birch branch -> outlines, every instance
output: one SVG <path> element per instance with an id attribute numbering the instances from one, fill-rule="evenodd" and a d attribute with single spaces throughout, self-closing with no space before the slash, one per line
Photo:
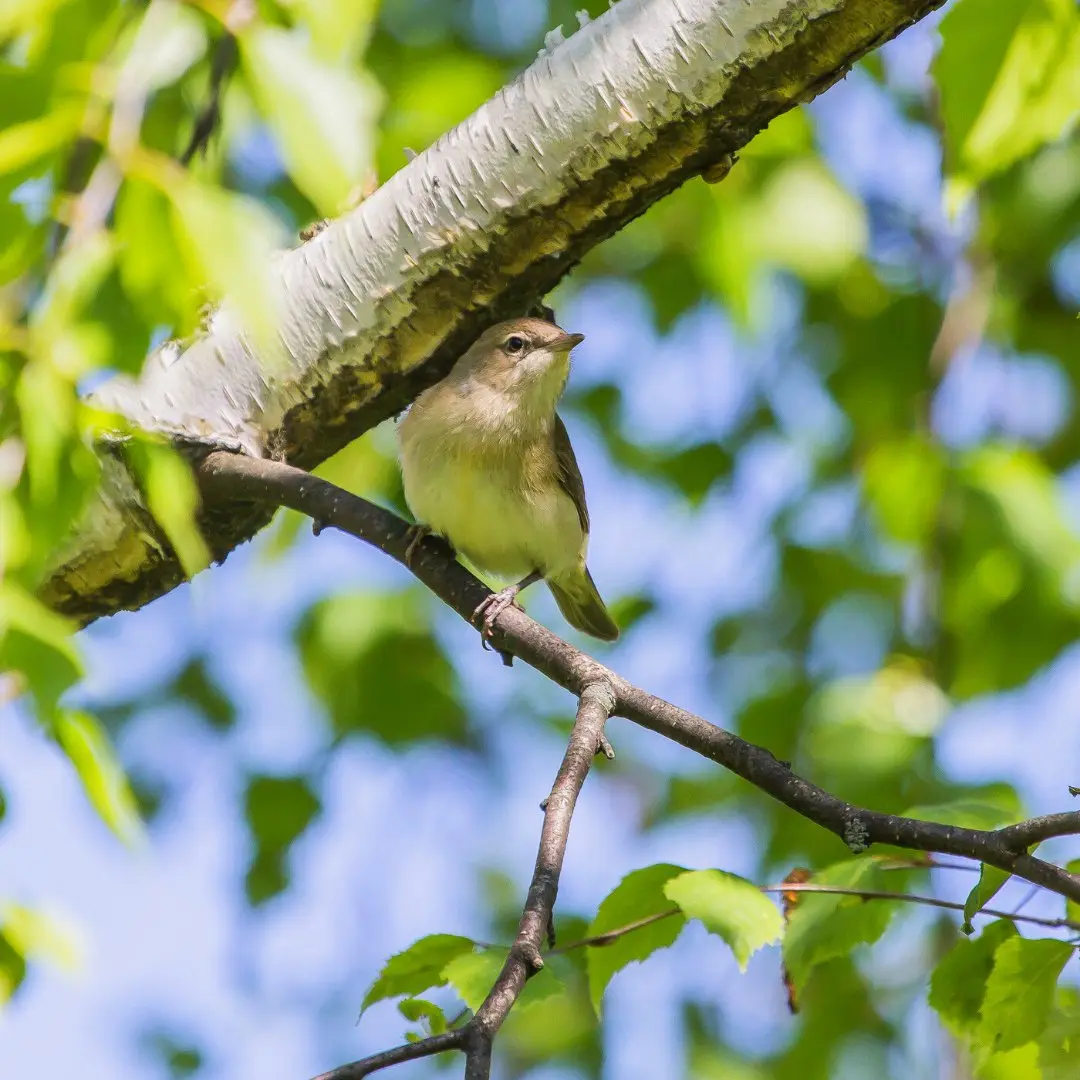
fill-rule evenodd
<path id="1" fill-rule="evenodd" d="M 361 205 L 273 264 L 277 348 L 273 356 L 257 349 L 228 304 L 216 315 L 207 333 L 185 349 L 169 344 L 150 356 L 139 381 L 112 380 L 96 399 L 140 428 L 210 447 L 236 449 L 311 469 L 369 428 L 402 409 L 422 388 L 435 382 L 489 323 L 520 313 L 541 298 L 590 250 L 693 176 L 721 177 L 738 151 L 776 116 L 815 96 L 845 74 L 860 57 L 941 5 L 942 0 L 623 0 L 542 56 L 480 109 L 403 168 Z M 41 591 L 44 601 L 83 624 L 115 611 L 140 607 L 184 580 L 177 559 L 142 505 L 137 487 L 117 456 L 104 452 L 101 493 Z M 229 505 L 201 521 L 211 551 L 218 560 L 267 523 L 264 509 Z"/>

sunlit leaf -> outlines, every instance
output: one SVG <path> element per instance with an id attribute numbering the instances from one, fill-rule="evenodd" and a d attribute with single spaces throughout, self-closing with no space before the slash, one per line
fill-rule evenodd
<path id="1" fill-rule="evenodd" d="M 24 674 L 45 720 L 51 719 L 61 696 L 82 675 L 82 662 L 73 638 L 74 624 L 45 607 L 41 602 L 11 581 L 0 581 L 0 671 L 15 671 Z"/>
<path id="2" fill-rule="evenodd" d="M 588 931 L 590 937 L 611 933 L 659 915 L 664 917 L 617 936 L 604 946 L 588 946 L 587 957 L 590 993 L 594 1008 L 598 1011 L 605 989 L 613 976 L 631 963 L 643 961 L 658 949 L 671 946 L 685 925 L 686 918 L 665 894 L 664 887 L 672 879 L 685 872 L 685 868 L 671 864 L 658 864 L 629 873 L 603 901 Z"/>
<path id="3" fill-rule="evenodd" d="M 444 968 L 456 957 L 472 952 L 475 943 L 468 938 L 446 934 L 433 934 L 420 939 L 403 951 L 392 956 L 385 964 L 378 977 L 365 994 L 360 1015 L 370 1006 L 379 1001 L 403 995 L 414 996 L 433 987 L 445 985 L 447 981 L 443 974 Z"/>
<path id="4" fill-rule="evenodd" d="M 217 296 L 227 296 L 242 318 L 244 327 L 255 335 L 265 354 L 270 345 L 278 302 L 271 267 L 272 254 L 284 243 L 281 226 L 264 206 L 254 200 L 198 181 L 182 172 L 170 172 L 158 177 L 159 186 L 171 198 L 175 227 L 195 280 L 208 284 Z"/>
<path id="5" fill-rule="evenodd" d="M 1065 917 L 1074 922 L 1080 923 L 1080 902 L 1070 899 L 1066 899 L 1066 910 Z M 1069 873 L 1080 876 L 1080 859 L 1076 859 L 1065 864 L 1065 868 Z"/>
<path id="6" fill-rule="evenodd" d="M 940 513 L 946 473 L 945 457 L 941 448 L 928 439 L 914 436 L 901 441 L 882 442 L 871 451 L 864 464 L 863 483 L 866 496 L 885 531 L 893 538 L 910 544 L 923 545 L 930 539 Z"/>
<path id="7" fill-rule="evenodd" d="M 1080 112 L 1080 14 L 1073 0 L 961 0 L 950 7 L 941 25 L 942 48 L 933 68 L 940 92 L 949 172 L 963 184 L 976 184 L 1042 145 L 1057 138 Z"/>
<path id="8" fill-rule="evenodd" d="M 0 930 L 11 945 L 23 956 L 31 960 L 45 962 L 68 972 L 76 971 L 82 963 L 83 949 L 76 928 L 56 915 L 24 904 L 0 901 Z"/>
<path id="9" fill-rule="evenodd" d="M 447 963 L 442 973 L 447 982 L 452 985 L 467 1006 L 474 1011 L 478 1010 L 491 990 L 509 954 L 503 949 L 482 949 L 460 953 Z M 529 978 L 515 1006 L 515 1010 L 524 1009 L 563 992 L 564 986 L 551 970 L 548 964 Z"/>
<path id="10" fill-rule="evenodd" d="M 244 70 L 267 121 L 276 135 L 288 173 L 322 214 L 338 213 L 371 166 L 374 144 L 375 122 L 382 98 L 374 82 L 351 70 L 322 62 L 314 56 L 301 36 L 258 24 L 240 38 Z"/>
<path id="11" fill-rule="evenodd" d="M 977 1035 L 981 1045 L 996 1052 L 1012 1049 L 1039 1037 L 1046 1025 L 1052 1004 L 1058 975 L 1075 950 L 1069 943 L 1051 939 L 1030 939 L 1014 936 L 1003 942 L 994 953 L 993 968 L 987 980 Z"/>
<path id="12" fill-rule="evenodd" d="M 26 976 L 27 966 L 26 956 L 14 946 L 0 926 L 0 1011 L 19 990 Z"/>
<path id="13" fill-rule="evenodd" d="M 53 152 L 74 136 L 79 127 L 83 109 L 67 107 L 57 109 L 46 116 L 14 125 L 0 132 L 0 174 L 15 171 Z"/>
<path id="14" fill-rule="evenodd" d="M 399 1002 L 397 1007 L 400 1013 L 407 1019 L 414 1022 L 423 1021 L 429 1034 L 439 1034 L 447 1030 L 447 1021 L 443 1010 L 437 1005 L 429 1001 L 418 998 L 408 998 Z"/>
<path id="15" fill-rule="evenodd" d="M 762 946 L 779 943 L 784 933 L 784 920 L 777 906 L 752 883 L 741 877 L 718 870 L 689 871 L 667 881 L 664 887 L 664 894 L 679 906 L 686 917 L 699 920 L 712 933 L 719 935 L 731 948 L 741 970 L 745 970 L 749 957 Z"/>
<path id="16" fill-rule="evenodd" d="M 125 843 L 131 844 L 143 840 L 143 827 L 136 802 L 125 773 L 105 732 L 95 718 L 84 712 L 76 710 L 63 710 L 54 723 L 55 736 L 74 766 L 89 800 L 109 828 Z"/>
<path id="17" fill-rule="evenodd" d="M 148 508 L 172 545 L 187 575 L 191 578 L 210 564 L 211 554 L 196 523 L 195 515 L 200 503 L 198 489 L 188 463 L 167 444 L 147 438 L 134 440 L 127 447 L 128 457 L 138 474 Z"/>
<path id="18" fill-rule="evenodd" d="M 203 24 L 194 9 L 176 0 L 155 0 L 147 8 L 117 74 L 116 92 L 122 101 L 136 101 L 144 98 L 154 91 L 175 81 L 205 52 L 206 34 Z"/>
<path id="19" fill-rule="evenodd" d="M 1003 796 L 1001 803 L 971 799 L 960 799 L 944 803 L 910 807 L 903 812 L 903 816 L 964 828 L 990 830 L 1015 822 L 1020 819 L 1019 805 L 1013 792 L 1010 798 Z"/>
<path id="20" fill-rule="evenodd" d="M 940 961 L 931 976 L 929 994 L 929 1003 L 953 1032 L 957 1034 L 972 1031 L 978 1022 L 988 979 L 993 969 L 995 952 L 1003 942 L 1017 935 L 1016 927 L 1008 920 L 1001 919 L 984 926 L 977 938 L 958 940 Z"/>
<path id="21" fill-rule="evenodd" d="M 286 5 L 294 10 L 299 21 L 309 28 L 313 49 L 320 59 L 334 63 L 354 63 L 363 50 L 371 33 L 379 4 L 376 0 L 285 0 Z"/>

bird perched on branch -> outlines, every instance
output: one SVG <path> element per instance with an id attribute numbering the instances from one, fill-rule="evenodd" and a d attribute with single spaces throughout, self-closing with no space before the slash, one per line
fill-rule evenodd
<path id="1" fill-rule="evenodd" d="M 570 351 L 584 339 L 540 318 L 521 318 L 494 325 L 460 358 L 448 376 L 419 396 L 399 426 L 405 498 L 418 523 L 407 559 L 425 534 L 438 534 L 481 571 L 516 582 L 485 599 L 473 617 L 483 617 L 484 633 L 489 637 L 495 621 L 525 587 L 541 579 L 546 581 L 564 617 L 575 628 L 604 640 L 615 640 L 620 633 L 598 592 L 586 565 L 589 519 L 581 475 L 565 426 L 555 410 L 569 375 Z"/>

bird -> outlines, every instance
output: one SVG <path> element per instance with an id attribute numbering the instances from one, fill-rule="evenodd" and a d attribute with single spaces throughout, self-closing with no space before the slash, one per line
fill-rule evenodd
<path id="1" fill-rule="evenodd" d="M 533 582 L 545 581 L 568 624 L 605 642 L 617 639 L 620 631 L 600 595 L 586 564 L 590 522 L 581 473 L 565 426 L 556 409 L 569 375 L 571 350 L 585 338 L 541 318 L 527 317 L 501 322 L 487 329 L 455 363 L 448 376 L 419 395 L 398 426 L 404 497 L 417 523 L 405 559 L 409 563 L 422 537 L 435 533 L 484 574 L 514 583 L 486 597 L 473 614 L 474 621 L 483 618 L 483 637 L 490 638 L 498 616 Z"/>

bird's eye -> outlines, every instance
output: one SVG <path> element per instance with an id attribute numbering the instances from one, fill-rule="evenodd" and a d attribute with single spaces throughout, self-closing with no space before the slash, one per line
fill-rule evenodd
<path id="1" fill-rule="evenodd" d="M 525 339 L 518 335 L 512 335 L 507 340 L 505 344 L 505 348 L 507 352 L 513 355 L 519 354 L 523 352 L 526 346 Z"/>

